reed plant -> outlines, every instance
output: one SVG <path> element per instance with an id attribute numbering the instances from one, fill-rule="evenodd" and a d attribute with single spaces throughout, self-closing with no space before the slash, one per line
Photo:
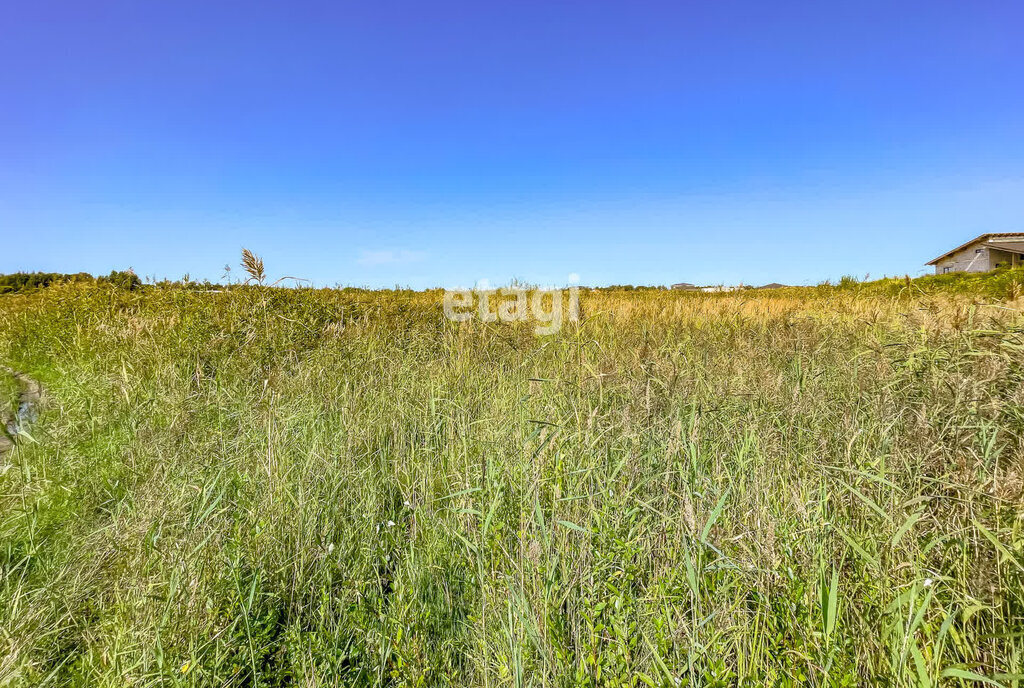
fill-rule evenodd
<path id="1" fill-rule="evenodd" d="M 442 292 L 272 288 L 254 255 L 247 284 L 210 292 L 167 283 L 139 289 L 76 282 L 0 297 L 0 361 L 41 381 L 47 396 L 42 415 L 0 462 L 0 685 L 165 686 L 856 686 L 1022 685 L 1024 679 L 1024 330 L 1018 277 L 903 280 L 716 294 L 642 290 L 582 290 L 582 320 L 540 337 L 530 323 L 449 322 L 442 314 Z"/>

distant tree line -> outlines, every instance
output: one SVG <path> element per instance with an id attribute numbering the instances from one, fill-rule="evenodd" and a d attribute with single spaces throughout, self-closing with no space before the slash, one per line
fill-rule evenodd
<path id="1" fill-rule="evenodd" d="M 96 277 L 84 272 L 72 274 L 36 272 L 28 273 L 23 272 L 0 275 L 0 294 L 18 293 L 32 291 L 48 287 L 57 284 L 76 283 L 106 284 L 119 288 L 133 290 L 142 287 L 142 281 L 133 271 L 126 271 L 111 271 L 109 275 Z"/>

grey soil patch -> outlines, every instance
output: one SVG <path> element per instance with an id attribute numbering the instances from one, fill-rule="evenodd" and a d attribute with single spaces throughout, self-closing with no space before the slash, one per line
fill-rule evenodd
<path id="1" fill-rule="evenodd" d="M 11 450 L 17 441 L 19 432 L 27 430 L 37 419 L 44 392 L 40 383 L 27 375 L 14 370 L 5 366 L 0 366 L 0 374 L 10 375 L 18 385 L 19 391 L 16 406 L 13 410 L 5 408 L 0 410 L 0 456 Z"/>

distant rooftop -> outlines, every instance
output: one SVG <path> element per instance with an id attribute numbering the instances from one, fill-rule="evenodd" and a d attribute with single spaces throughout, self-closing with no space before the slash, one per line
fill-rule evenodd
<path id="1" fill-rule="evenodd" d="M 1013 252 L 1024 252 L 1024 233 L 1017 232 L 1013 233 L 988 233 L 982 234 L 954 248 L 926 263 L 926 265 L 932 265 L 955 253 L 964 249 L 974 244 L 982 241 L 995 247 L 1004 249 Z"/>

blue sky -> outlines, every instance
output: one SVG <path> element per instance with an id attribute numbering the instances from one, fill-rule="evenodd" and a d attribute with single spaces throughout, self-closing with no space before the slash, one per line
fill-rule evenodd
<path id="1" fill-rule="evenodd" d="M 813 283 L 846 275 L 918 274 L 933 256 L 983 231 L 1024 231 L 1024 6 L 1009 1 L 946 2 L 616 2 L 591 1 L 450 2 L 42 2 L 0 5 L 0 270 L 103 271 L 132 267 L 142 276 L 218 278 L 244 245 L 264 257 L 271 275 L 298 275 L 323 285 L 428 287 L 517 280 L 558 285 L 577 272 L 584 284 L 751 283 Z"/>

